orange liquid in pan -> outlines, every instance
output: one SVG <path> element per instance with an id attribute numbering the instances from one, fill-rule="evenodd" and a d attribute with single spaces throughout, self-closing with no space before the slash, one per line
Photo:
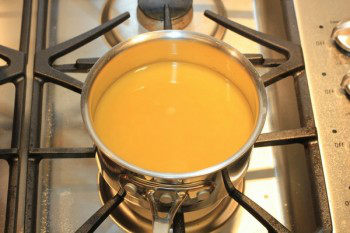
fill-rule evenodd
<path id="1" fill-rule="evenodd" d="M 205 67 L 189 63 L 175 62 L 160 62 L 141 67 L 126 73 L 111 85 L 102 96 L 96 110 L 93 121 L 95 129 L 99 137 L 109 149 L 126 161 L 139 167 L 153 171 L 179 173 L 197 171 L 217 164 L 227 159 L 243 146 L 252 132 L 254 125 L 254 117 L 247 101 L 239 89 L 228 80 L 220 74 Z"/>

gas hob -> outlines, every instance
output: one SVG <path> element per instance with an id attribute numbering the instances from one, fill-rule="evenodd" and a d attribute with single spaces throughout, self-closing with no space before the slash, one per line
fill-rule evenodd
<path id="1" fill-rule="evenodd" d="M 46 1 L 42 0 L 22 1 L 0 2 L 1 45 L 0 76 L 0 143 L 0 183 L 2 188 L 0 194 L 0 230 L 7 232 L 75 232 L 102 206 L 93 144 L 84 127 L 81 117 L 79 88 L 92 64 L 115 44 L 140 33 L 166 26 L 163 21 L 142 18 L 136 1 Z M 326 1 L 315 3 L 300 1 L 271 1 L 265 2 L 245 0 L 241 1 L 194 1 L 192 12 L 172 21 L 170 27 L 201 32 L 223 40 L 245 54 L 256 66 L 259 72 L 263 74 L 286 61 L 285 57 L 257 43 L 247 39 L 204 16 L 204 10 L 210 10 L 235 22 L 282 40 L 287 40 L 302 46 L 305 68 L 267 87 L 269 111 L 263 133 L 256 144 L 244 183 L 243 194 L 265 210 L 289 230 L 297 232 L 332 231 L 344 233 L 349 226 L 350 195 L 349 152 L 350 148 L 349 133 L 350 101 L 340 83 L 350 69 L 350 58 L 348 53 L 331 39 L 332 29 L 342 20 L 346 20 L 349 4 L 338 2 L 329 7 Z M 130 14 L 130 18 L 95 40 L 58 58 L 50 67 L 75 79 L 63 82 L 65 75 L 57 75 L 57 80 L 48 78 L 57 74 L 46 73 L 45 55 L 42 51 L 62 43 L 120 15 L 127 10 Z M 224 223 L 215 225 L 214 232 L 265 232 L 267 228 L 240 205 Z M 97 228 L 95 232 L 125 232 L 108 216 Z"/>

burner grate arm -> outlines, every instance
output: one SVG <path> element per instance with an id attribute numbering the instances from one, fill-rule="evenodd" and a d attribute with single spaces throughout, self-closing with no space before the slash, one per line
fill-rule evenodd
<path id="1" fill-rule="evenodd" d="M 303 127 L 305 128 L 300 128 L 288 130 L 283 130 L 275 132 L 268 133 L 264 133 L 259 136 L 254 146 L 257 147 L 272 146 L 285 145 L 297 143 L 306 143 L 312 140 L 318 139 L 317 138 L 317 133 L 316 128 L 311 128 Z"/>
<path id="2" fill-rule="evenodd" d="M 225 187 L 230 197 L 234 199 L 237 202 L 251 214 L 270 232 L 283 233 L 289 233 L 290 231 L 282 224 L 266 211 L 253 201 L 235 188 L 231 182 L 227 169 L 222 170 L 222 175 Z"/>
<path id="3" fill-rule="evenodd" d="M 278 66 L 273 68 L 269 71 L 261 76 L 261 77 L 266 87 L 274 83 L 295 73 L 304 69 L 304 65 L 301 46 L 288 41 L 278 39 L 270 35 L 254 30 L 242 25 L 232 21 L 211 11 L 206 10 L 204 14 L 207 17 L 211 19 L 220 25 L 240 35 L 260 44 L 277 52 L 283 55 L 287 58 L 286 62 L 285 62 Z"/>
<path id="4" fill-rule="evenodd" d="M 70 76 L 55 69 L 53 63 L 55 60 L 79 48 L 97 38 L 113 28 L 123 22 L 130 17 L 130 13 L 126 12 L 107 22 L 71 39 L 46 49 L 41 50 L 36 53 L 35 60 L 34 70 L 36 75 L 42 78 L 47 81 L 60 85 L 78 93 L 81 93 L 83 82 L 77 80 Z"/>
<path id="5" fill-rule="evenodd" d="M 90 233 L 95 231 L 100 225 L 109 215 L 124 199 L 126 193 L 124 189 L 120 189 L 116 195 L 103 206 L 92 216 L 75 232 L 78 233 Z"/>

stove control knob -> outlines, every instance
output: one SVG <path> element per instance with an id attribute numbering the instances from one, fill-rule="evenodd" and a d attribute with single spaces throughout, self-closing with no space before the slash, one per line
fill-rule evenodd
<path id="1" fill-rule="evenodd" d="M 350 72 L 348 73 L 346 75 L 345 74 L 341 83 L 341 87 L 350 97 Z"/>
<path id="2" fill-rule="evenodd" d="M 342 21 L 338 23 L 336 27 L 333 29 L 331 37 L 339 47 L 345 51 L 350 53 L 350 19 L 348 20 Z"/>

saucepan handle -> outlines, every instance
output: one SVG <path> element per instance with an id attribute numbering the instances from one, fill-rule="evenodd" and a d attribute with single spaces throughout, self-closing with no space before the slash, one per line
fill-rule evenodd
<path id="1" fill-rule="evenodd" d="M 149 190 L 147 193 L 147 198 L 150 204 L 150 207 L 153 218 L 153 233 L 169 233 L 169 231 L 173 221 L 175 215 L 181 205 L 186 199 L 188 196 L 188 194 L 183 192 L 177 193 L 177 197 L 175 201 L 172 204 L 168 212 L 165 217 L 160 217 L 159 214 L 157 206 L 160 204 L 155 200 L 154 194 L 154 190 Z"/>

